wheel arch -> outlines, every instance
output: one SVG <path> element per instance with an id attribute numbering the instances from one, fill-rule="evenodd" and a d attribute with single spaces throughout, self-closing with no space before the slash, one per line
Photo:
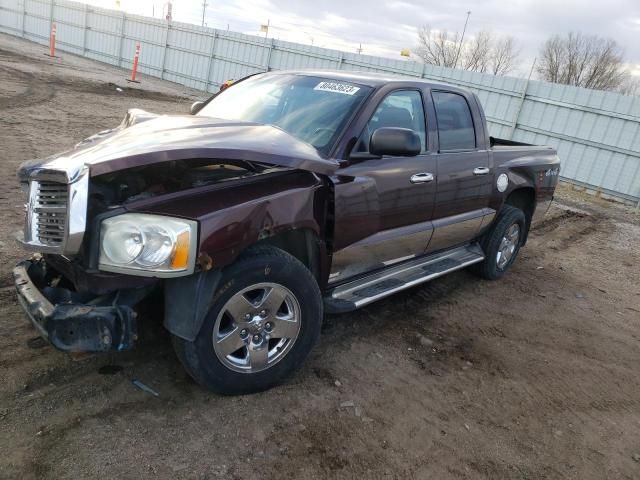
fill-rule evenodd
<path id="1" fill-rule="evenodd" d="M 176 336 L 189 341 L 193 341 L 200 330 L 207 312 L 212 294 L 217 290 L 225 267 L 200 271 L 190 276 L 164 280 L 165 308 L 164 325 L 167 330 Z M 262 239 L 250 245 L 238 254 L 236 258 L 240 258 L 248 250 L 261 246 L 269 246 L 277 248 L 289 254 L 297 259 L 309 270 L 316 281 L 320 285 L 326 268 L 323 261 L 323 255 L 326 251 L 326 247 L 314 230 L 307 228 L 286 230 Z"/>
<path id="2" fill-rule="evenodd" d="M 536 193 L 534 188 L 529 186 L 522 186 L 510 192 L 504 202 L 504 204 L 518 208 L 524 212 L 526 220 L 526 231 L 523 240 L 523 245 L 526 244 L 536 204 Z"/>
<path id="3" fill-rule="evenodd" d="M 327 251 L 324 243 L 319 237 L 316 232 L 309 228 L 303 228 L 301 229 L 293 229 L 287 230 L 260 240 L 254 245 L 270 245 L 286 252 L 296 258 L 309 269 L 320 286 L 322 277 L 322 254 Z"/>

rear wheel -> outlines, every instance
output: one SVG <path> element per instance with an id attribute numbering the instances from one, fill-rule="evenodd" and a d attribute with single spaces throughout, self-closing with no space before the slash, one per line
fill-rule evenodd
<path id="1" fill-rule="evenodd" d="M 486 279 L 494 280 L 502 277 L 515 260 L 524 239 L 526 231 L 526 218 L 521 209 L 504 204 L 496 221 L 489 231 L 484 234 L 479 242 L 486 256 L 484 261 L 473 266 L 471 270 Z"/>
<path id="2" fill-rule="evenodd" d="M 281 382 L 295 369 L 300 366 L 318 339 L 322 317 L 322 301 L 317 283 L 309 270 L 294 257 L 279 249 L 266 246 L 251 249 L 223 272 L 220 288 L 214 293 L 210 309 L 194 343 L 174 336 L 174 345 L 179 358 L 191 376 L 200 384 L 214 391 L 225 394 L 239 394 L 257 392 L 271 387 Z"/>

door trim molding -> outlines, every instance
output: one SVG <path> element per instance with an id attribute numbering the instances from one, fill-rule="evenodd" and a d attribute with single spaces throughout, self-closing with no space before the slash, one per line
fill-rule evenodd
<path id="1" fill-rule="evenodd" d="M 376 233 L 338 251 L 333 254 L 331 269 L 329 277 L 329 284 L 343 281 L 357 275 L 365 273 L 423 254 L 433 235 L 433 225 L 431 221 L 426 221 L 420 223 L 386 230 Z"/>
<path id="2" fill-rule="evenodd" d="M 428 253 L 468 242 L 475 238 L 479 232 L 485 220 L 485 217 L 491 216 L 491 220 L 495 214 L 495 211 L 489 208 L 483 208 L 434 220 L 432 220 L 434 231 L 427 249 Z"/>

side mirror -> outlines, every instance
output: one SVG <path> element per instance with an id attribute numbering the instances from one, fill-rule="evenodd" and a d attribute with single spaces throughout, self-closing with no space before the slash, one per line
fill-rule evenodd
<path id="1" fill-rule="evenodd" d="M 197 101 L 193 103 L 190 108 L 190 113 L 193 115 L 197 114 L 199 110 L 203 107 L 204 103 L 203 101 Z"/>
<path id="2" fill-rule="evenodd" d="M 391 127 L 384 127 L 376 129 L 371 136 L 369 147 L 369 152 L 374 155 L 383 156 L 381 155 L 404 156 L 417 156 L 421 151 L 421 139 L 413 130 L 405 128 Z"/>

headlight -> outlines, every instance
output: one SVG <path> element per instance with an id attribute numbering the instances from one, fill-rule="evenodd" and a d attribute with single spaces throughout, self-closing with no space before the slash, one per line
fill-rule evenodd
<path id="1" fill-rule="evenodd" d="M 158 215 L 127 213 L 103 220 L 101 224 L 99 266 L 101 270 L 139 275 L 165 277 L 189 274 L 194 271 L 197 236 L 197 222 Z"/>

